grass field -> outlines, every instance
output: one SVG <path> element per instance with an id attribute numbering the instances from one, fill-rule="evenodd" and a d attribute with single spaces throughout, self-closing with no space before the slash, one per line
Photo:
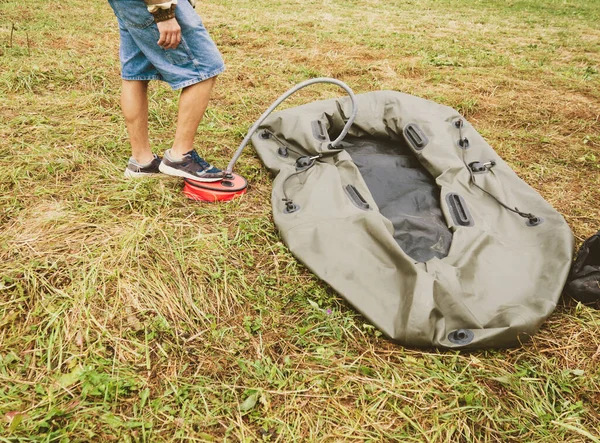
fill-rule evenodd
<path id="1" fill-rule="evenodd" d="M 249 146 L 236 169 L 251 181 L 246 197 L 230 204 L 203 204 L 187 201 L 177 180 L 128 181 L 121 177 L 130 151 L 118 102 L 120 86 L 117 24 L 105 0 L 0 0 L 0 442 L 129 441 L 247 441 L 600 442 L 600 312 L 565 299 L 531 342 L 518 349 L 469 353 L 421 351 L 390 344 L 344 301 L 297 262 L 282 243 L 271 221 L 270 178 Z M 565 216 L 579 243 L 600 228 L 600 11 L 598 0 L 220 0 L 205 0 L 197 7 L 229 67 L 219 79 L 196 146 L 211 161 L 224 166 L 254 120 L 283 92 L 301 80 L 329 75 L 347 83 L 358 93 L 384 89 L 398 90 L 450 105 L 464 114 L 513 169 Z M 155 84 L 150 88 L 152 141 L 158 154 L 170 146 L 178 99 L 165 85 Z M 304 89 L 283 106 L 289 106 L 341 95 L 332 85 Z"/>

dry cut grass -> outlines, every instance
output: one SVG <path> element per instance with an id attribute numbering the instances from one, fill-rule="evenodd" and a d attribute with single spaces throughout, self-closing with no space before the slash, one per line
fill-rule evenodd
<path id="1" fill-rule="evenodd" d="M 118 35 L 110 7 L 103 1 L 42 2 L 7 0 L 0 2 L 0 425 L 0 442 L 126 441 L 515 441 L 600 442 L 599 312 L 565 299 L 531 342 L 518 349 L 469 353 L 418 351 L 393 345 L 293 258 L 279 239 L 270 216 L 270 177 L 249 147 L 237 166 L 251 182 L 250 192 L 242 199 L 222 206 L 193 203 L 183 198 L 179 181 L 156 179 L 132 182 L 121 178 L 129 150 L 119 107 Z M 224 166 L 251 124 L 277 96 L 297 82 L 316 76 L 333 76 L 346 82 L 358 93 L 381 89 L 399 90 L 441 102 L 459 109 L 523 178 L 564 214 L 579 242 L 598 230 L 600 191 L 600 30 L 596 0 L 462 1 L 339 0 L 205 1 L 198 8 L 227 62 L 198 138 L 198 149 L 212 161 Z M 157 153 L 170 146 L 178 98 L 159 84 L 151 86 L 151 132 Z M 314 87 L 293 97 L 285 107 L 339 95 L 332 87 Z"/>

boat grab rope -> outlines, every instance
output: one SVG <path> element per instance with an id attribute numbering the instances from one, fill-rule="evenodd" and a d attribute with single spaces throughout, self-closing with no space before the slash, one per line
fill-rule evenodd
<path id="1" fill-rule="evenodd" d="M 541 223 L 542 219 L 534 214 L 520 211 L 517 207 L 513 208 L 503 202 L 496 196 L 482 187 L 476 182 L 475 173 L 471 167 L 467 163 L 465 157 L 465 151 L 469 146 L 469 142 L 467 138 L 463 137 L 462 130 L 464 124 L 462 119 L 459 119 L 454 122 L 455 127 L 458 128 L 459 134 L 459 139 L 458 143 L 462 150 L 462 159 L 470 175 L 470 181 L 473 185 L 492 198 L 499 204 L 506 209 L 522 217 L 527 219 L 530 226 L 534 226 Z M 488 164 L 490 169 L 496 164 L 493 160 Z"/>

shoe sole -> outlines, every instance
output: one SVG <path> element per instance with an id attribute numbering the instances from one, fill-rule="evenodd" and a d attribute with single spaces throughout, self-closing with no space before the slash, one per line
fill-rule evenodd
<path id="1" fill-rule="evenodd" d="M 212 178 L 205 178 L 199 177 L 169 166 L 163 163 L 159 164 L 159 170 L 164 174 L 178 177 L 187 178 L 191 180 L 202 182 L 213 182 L 222 181 L 224 177 Z"/>
<path id="2" fill-rule="evenodd" d="M 124 173 L 124 177 L 127 178 L 134 178 L 155 177 L 159 177 L 163 175 L 159 173 L 149 173 L 137 172 L 133 171 L 128 168 L 126 168 Z"/>

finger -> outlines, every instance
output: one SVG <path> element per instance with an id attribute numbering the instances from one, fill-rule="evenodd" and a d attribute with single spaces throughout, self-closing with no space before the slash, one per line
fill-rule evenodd
<path id="1" fill-rule="evenodd" d="M 174 36 L 172 34 L 167 41 L 167 45 L 166 48 L 169 49 L 173 49 L 177 46 L 177 42 Z"/>
<path id="2" fill-rule="evenodd" d="M 168 30 L 164 30 L 160 32 L 160 37 L 157 43 L 160 46 L 164 48 L 170 44 L 171 44 L 172 40 L 173 32 Z"/>
<path id="3" fill-rule="evenodd" d="M 172 32 L 168 34 L 168 35 L 165 39 L 165 43 L 163 47 L 166 49 L 175 49 L 178 45 L 180 41 L 180 37 L 179 33 L 173 32 Z"/>
<path id="4" fill-rule="evenodd" d="M 171 43 L 172 43 L 174 49 L 180 44 L 181 40 L 181 34 L 179 31 L 174 37 L 174 38 Z"/>
<path id="5" fill-rule="evenodd" d="M 164 49 L 171 49 L 174 40 L 171 34 L 167 34 L 164 39 L 163 46 Z"/>

